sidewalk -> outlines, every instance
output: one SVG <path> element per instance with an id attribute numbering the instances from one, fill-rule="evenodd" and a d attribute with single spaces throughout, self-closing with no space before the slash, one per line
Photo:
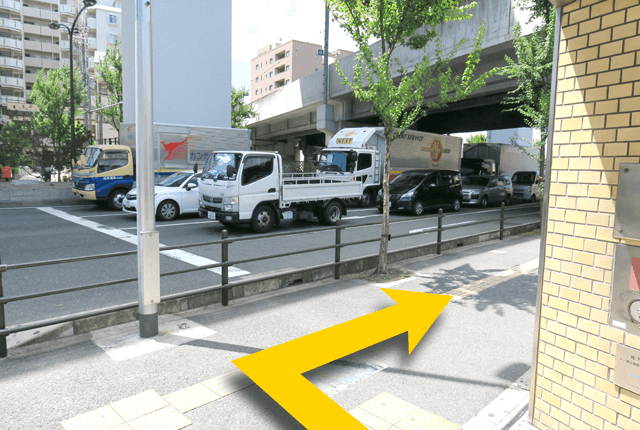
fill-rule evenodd
<path id="1" fill-rule="evenodd" d="M 529 377 L 525 364 L 506 366 L 499 377 L 473 375 L 473 379 L 446 375 L 466 363 L 420 363 L 421 356 L 447 357 L 441 350 L 438 338 L 445 338 L 444 352 L 468 349 L 469 340 L 447 330 L 457 319 L 492 307 L 506 315 L 513 311 L 531 313 L 531 300 L 537 287 L 537 263 L 539 236 L 529 234 L 458 249 L 439 256 L 428 256 L 393 265 L 414 273 L 413 277 L 388 284 L 371 284 L 359 279 L 326 280 L 232 301 L 227 309 L 218 305 L 161 317 L 159 338 L 140 340 L 136 322 L 10 350 L 8 358 L 0 361 L 0 430 L 80 428 L 122 429 L 153 428 L 154 423 L 172 429 L 298 429 L 304 428 L 230 362 L 235 359 L 392 305 L 379 287 L 451 294 L 454 299 L 421 343 L 411 357 L 406 359 L 406 334 L 304 374 L 312 383 L 371 428 L 400 429 L 394 425 L 400 420 L 412 421 L 413 428 L 528 430 L 521 418 L 527 407 Z M 472 315 L 472 323 L 487 326 L 494 315 L 486 312 Z M 464 411 L 453 409 L 444 392 L 463 398 Z M 530 360 L 530 351 L 516 351 L 506 364 Z M 418 376 L 422 386 L 405 391 L 404 385 Z M 423 396 L 426 389 L 443 392 L 442 398 Z M 527 331 L 521 344 L 529 350 L 533 342 Z M 388 412 L 391 406 L 404 410 L 402 416 Z M 433 376 L 425 380 L 411 366 Z M 495 345 L 496 350 L 507 346 Z"/>
<path id="2" fill-rule="evenodd" d="M 44 182 L 33 176 L 28 179 L 21 179 L 10 181 L 0 181 L 0 208 L 62 205 L 91 204 L 91 202 L 74 197 L 72 193 L 72 182 Z"/>

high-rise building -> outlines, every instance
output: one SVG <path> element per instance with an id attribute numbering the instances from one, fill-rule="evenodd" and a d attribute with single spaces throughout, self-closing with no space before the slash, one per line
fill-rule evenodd
<path id="1" fill-rule="evenodd" d="M 295 40 L 291 40 L 285 43 L 278 43 L 264 47 L 257 51 L 256 57 L 251 60 L 251 85 L 250 100 L 253 102 L 303 77 L 322 69 L 324 64 L 322 52 L 323 46 Z M 339 59 L 351 54 L 351 51 L 341 50 L 331 54 L 331 57 Z"/>
<path id="2" fill-rule="evenodd" d="M 70 42 L 67 30 L 63 28 L 56 30 L 49 28 L 51 22 L 64 24 L 71 27 L 79 11 L 83 7 L 82 0 L 0 0 L 0 115 L 0 123 L 4 122 L 6 111 L 27 111 L 32 109 L 25 103 L 35 81 L 36 74 L 43 69 L 53 69 L 70 63 Z M 120 0 L 99 0 L 97 5 L 85 10 L 78 19 L 73 39 L 74 45 L 74 74 L 80 76 L 92 89 L 92 106 L 95 106 L 95 95 L 104 92 L 95 77 L 95 61 L 99 61 L 106 52 L 107 47 L 113 47 L 120 33 L 121 19 Z"/>

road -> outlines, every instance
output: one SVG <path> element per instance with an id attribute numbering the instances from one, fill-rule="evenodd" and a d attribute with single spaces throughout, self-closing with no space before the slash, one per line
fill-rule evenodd
<path id="1" fill-rule="evenodd" d="M 136 250 L 136 221 L 134 216 L 121 212 L 109 212 L 97 207 L 83 206 L 0 209 L 0 256 L 2 264 L 14 264 Z M 295 235 L 262 239 L 247 227 L 231 229 L 228 237 L 255 239 L 230 244 L 229 259 L 233 261 L 288 252 L 300 252 L 294 257 L 282 257 L 243 264 L 230 270 L 232 280 L 242 276 L 271 273 L 329 263 L 334 259 L 334 250 L 303 253 L 307 249 L 334 244 L 335 231 L 315 231 L 323 226 L 315 222 L 283 221 L 272 233 L 300 233 Z M 137 261 L 135 256 L 113 258 L 9 271 L 3 274 L 4 295 L 8 297 L 137 277 Z M 136 283 L 124 284 L 6 304 L 5 314 L 7 327 L 136 301 L 138 293 Z M 158 222 L 156 226 L 160 234 L 160 243 L 167 246 L 183 245 L 220 239 L 222 227 L 218 222 L 191 216 L 183 216 L 172 222 Z M 405 214 L 392 214 L 390 251 L 436 241 L 437 218 L 417 219 Z M 499 209 L 478 213 L 476 209 L 464 208 L 458 214 L 447 213 L 443 225 L 458 227 L 442 233 L 444 240 L 499 229 Z M 186 269 L 221 261 L 221 251 L 219 245 L 164 252 L 160 256 L 161 273 Z M 348 228 L 342 233 L 342 244 L 380 237 L 380 225 L 362 225 L 381 221 L 382 216 L 376 208 L 350 208 L 343 222 Z M 161 294 L 165 295 L 220 284 L 220 268 L 161 278 Z M 531 215 L 506 221 L 505 227 L 538 221 L 540 217 L 535 208 L 511 206 L 506 215 L 527 214 Z M 342 259 L 377 254 L 379 245 L 375 242 L 342 248 Z M 478 225 L 465 225 L 475 221 L 497 219 Z M 392 237 L 408 233 L 412 236 L 396 239 Z"/>

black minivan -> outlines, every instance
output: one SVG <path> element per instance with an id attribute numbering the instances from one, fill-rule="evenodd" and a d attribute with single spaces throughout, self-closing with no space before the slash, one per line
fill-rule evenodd
<path id="1" fill-rule="evenodd" d="M 408 211 L 417 216 L 422 215 L 426 208 L 441 207 L 447 207 L 454 211 L 460 211 L 462 199 L 461 177 L 459 172 L 450 170 L 407 170 L 398 175 L 390 182 L 389 189 L 390 209 Z M 380 190 L 376 200 L 378 209 L 382 214 L 382 191 Z"/>

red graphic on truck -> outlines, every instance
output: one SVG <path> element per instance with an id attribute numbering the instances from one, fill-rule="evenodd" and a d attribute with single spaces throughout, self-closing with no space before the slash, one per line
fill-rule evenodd
<path id="1" fill-rule="evenodd" d="M 165 150 L 169 154 L 162 161 L 171 160 L 181 160 L 186 159 L 188 150 L 188 141 L 189 137 L 187 136 L 183 141 L 179 142 L 171 142 L 165 145 L 165 140 L 161 142 Z"/>
<path id="2" fill-rule="evenodd" d="M 632 266 L 631 270 L 630 283 L 629 287 L 631 290 L 640 291 L 640 258 L 632 257 Z"/>

